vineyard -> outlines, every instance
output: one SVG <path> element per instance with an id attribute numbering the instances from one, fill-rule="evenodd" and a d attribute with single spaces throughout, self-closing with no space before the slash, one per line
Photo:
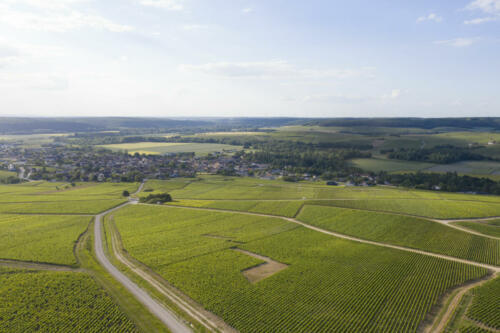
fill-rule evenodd
<path id="1" fill-rule="evenodd" d="M 486 325 L 493 328 L 500 329 L 500 278 L 496 278 L 473 290 L 474 297 L 467 313 L 467 317 L 485 324 Z"/>
<path id="2" fill-rule="evenodd" d="M 500 225 L 496 225 L 493 223 L 498 223 L 494 221 L 490 223 L 486 222 L 457 222 L 454 224 L 476 231 L 485 235 L 487 235 L 495 237 L 500 237 Z"/>
<path id="3" fill-rule="evenodd" d="M 50 332 L 138 332 L 134 324 L 129 320 L 112 300 L 94 281 L 89 275 L 79 273 L 47 272 L 16 270 L 0 267 L 0 321 L 0 332 L 33 332 L 37 331 Z"/>
<path id="4" fill-rule="evenodd" d="M 381 332 L 415 332 L 432 308 L 446 291 L 469 280 L 477 279 L 488 273 L 485 269 L 435 258 L 343 240 L 309 230 L 277 218 L 268 218 L 231 213 L 222 213 L 165 207 L 133 206 L 115 212 L 107 222 L 114 221 L 121 235 L 124 246 L 128 253 L 153 269 L 167 280 L 240 331 L 247 332 L 376 331 Z M 286 269 L 255 284 L 249 283 L 240 271 L 259 264 L 259 260 L 231 249 L 237 247 L 289 265 Z"/>
<path id="5" fill-rule="evenodd" d="M 179 200 L 169 203 L 169 205 L 179 206 L 208 208 L 250 212 L 255 213 L 260 213 L 279 216 L 294 217 L 303 205 L 303 201 L 270 201 L 272 200 L 264 201 L 240 200 Z"/>
<path id="6" fill-rule="evenodd" d="M 0 258 L 28 261 L 52 263 L 68 265 L 76 265 L 76 260 L 73 253 L 74 244 L 77 240 L 79 235 L 85 231 L 90 221 L 90 217 L 72 216 L 47 216 L 25 215 L 8 215 L 0 214 Z"/>
<path id="7" fill-rule="evenodd" d="M 370 240 L 414 248 L 480 262 L 496 265 L 500 265 L 500 241 L 467 233 L 438 223 L 423 219 L 405 216 L 332 207 L 312 206 L 306 205 L 297 218 L 309 224 L 328 230 Z"/>
<path id="8" fill-rule="evenodd" d="M 493 216 L 500 216 L 500 204 L 476 201 L 440 200 L 418 199 L 420 200 L 397 199 L 372 199 L 368 200 L 350 200 L 312 201 L 311 204 L 320 205 L 325 205 L 348 208 L 407 214 L 411 215 L 441 219 L 464 218 L 477 218 Z"/>

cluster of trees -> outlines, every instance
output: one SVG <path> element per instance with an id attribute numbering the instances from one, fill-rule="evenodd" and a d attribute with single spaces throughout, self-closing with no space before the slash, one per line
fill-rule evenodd
<path id="1" fill-rule="evenodd" d="M 500 195 L 500 183 L 487 178 L 482 178 L 466 176 L 460 176 L 456 173 L 452 173 L 450 172 L 445 174 L 437 173 L 425 173 L 419 172 L 415 173 L 395 174 L 389 174 L 382 172 L 377 175 L 377 181 L 380 183 L 388 182 L 394 185 L 423 189 L 432 190 L 438 189 L 443 191 L 454 192 L 471 192 L 485 194 L 491 194 Z"/>
<path id="2" fill-rule="evenodd" d="M 161 193 L 157 194 L 149 194 L 148 196 L 140 198 L 140 202 L 143 203 L 156 204 L 160 203 L 171 202 L 172 198 L 170 194 L 166 193 Z"/>
<path id="3" fill-rule="evenodd" d="M 320 175 L 327 173 L 350 170 L 354 170 L 347 161 L 352 158 L 365 157 L 370 157 L 370 153 L 361 152 L 357 150 L 348 149 L 344 150 L 326 151 L 320 151 L 310 150 L 302 152 L 297 152 L 293 150 L 284 151 L 268 150 L 250 152 L 243 155 L 243 159 L 249 162 L 256 163 L 262 163 L 269 164 L 271 168 L 285 170 L 292 173 L 309 173 L 315 175 Z"/>
<path id="4" fill-rule="evenodd" d="M 472 160 L 485 160 L 490 158 L 473 152 L 473 149 L 469 148 L 463 148 L 450 145 L 441 145 L 432 148 L 426 149 L 402 148 L 391 151 L 385 151 L 388 155 L 389 158 L 394 159 L 410 161 L 415 161 L 428 162 L 442 164 L 447 164 L 461 161 Z"/>

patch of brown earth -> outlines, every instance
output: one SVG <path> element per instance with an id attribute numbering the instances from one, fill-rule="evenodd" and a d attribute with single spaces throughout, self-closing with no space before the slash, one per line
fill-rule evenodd
<path id="1" fill-rule="evenodd" d="M 246 277 L 249 282 L 254 284 L 275 274 L 287 268 L 288 265 L 275 261 L 270 258 L 244 250 L 238 248 L 234 248 L 234 250 L 239 252 L 261 260 L 266 261 L 265 262 L 257 266 L 252 267 L 242 271 L 242 274 Z"/>

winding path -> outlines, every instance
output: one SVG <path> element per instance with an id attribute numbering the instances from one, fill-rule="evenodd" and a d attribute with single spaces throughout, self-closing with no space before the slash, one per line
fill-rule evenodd
<path id="1" fill-rule="evenodd" d="M 242 211 L 236 211 L 221 209 L 195 207 L 173 206 L 167 206 L 169 207 L 179 209 L 185 209 L 209 211 L 213 211 L 226 213 L 250 215 L 255 216 L 278 218 L 300 225 L 308 229 L 347 240 L 389 248 L 435 257 L 457 262 L 476 266 L 488 269 L 496 273 L 500 271 L 500 267 L 463 259 L 442 254 L 434 253 L 416 249 L 373 241 L 359 238 L 326 230 L 318 227 L 313 226 L 293 218 L 259 213 L 254 213 Z"/>
<path id="2" fill-rule="evenodd" d="M 141 303 L 148 309 L 174 333 L 188 333 L 192 331 L 185 323 L 147 293 L 114 266 L 109 260 L 105 254 L 103 249 L 102 234 L 102 218 L 107 214 L 122 208 L 125 206 L 130 204 L 132 202 L 129 202 L 109 210 L 100 214 L 95 217 L 94 233 L 95 245 L 95 253 L 98 260 L 101 265 Z M 139 190 L 143 187 L 141 186 Z"/>

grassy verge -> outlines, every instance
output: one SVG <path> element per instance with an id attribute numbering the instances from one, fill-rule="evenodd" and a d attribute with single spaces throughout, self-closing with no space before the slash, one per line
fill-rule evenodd
<path id="1" fill-rule="evenodd" d="M 167 308 L 178 316 L 182 318 L 189 323 L 190 327 L 196 332 L 212 332 L 203 325 L 180 309 L 176 304 L 165 296 L 152 286 L 149 283 L 133 272 L 116 258 L 113 253 L 111 238 L 113 234 L 118 234 L 114 223 L 110 223 L 109 219 L 107 218 L 103 220 L 104 230 L 103 238 L 105 242 L 104 247 L 104 252 L 111 262 L 117 268 L 141 288 L 147 291 L 150 295 Z"/>
<path id="2" fill-rule="evenodd" d="M 136 325 L 138 329 L 144 332 L 169 332 L 169 330 L 141 304 L 122 286 L 116 282 L 113 278 L 103 267 L 99 265 L 93 253 L 93 221 L 89 227 L 88 231 L 81 237 L 75 249 L 75 254 L 80 265 L 84 269 L 91 275 L 100 286 L 104 288 L 120 307 Z"/>

